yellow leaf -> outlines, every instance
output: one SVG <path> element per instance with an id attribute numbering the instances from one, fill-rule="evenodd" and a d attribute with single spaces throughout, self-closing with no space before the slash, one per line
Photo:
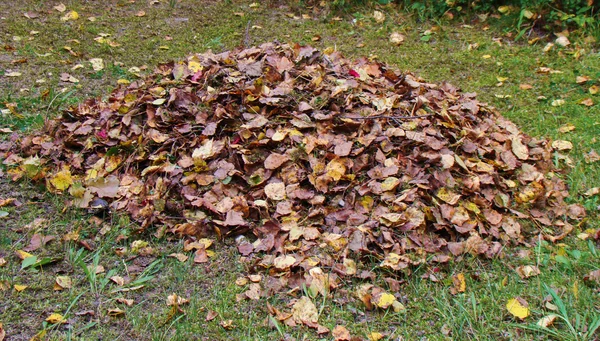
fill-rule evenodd
<path id="1" fill-rule="evenodd" d="M 52 313 L 47 319 L 46 317 L 46 321 L 53 324 L 62 323 L 66 323 L 66 321 L 62 315 L 57 313 Z"/>
<path id="2" fill-rule="evenodd" d="M 498 6 L 498 11 L 503 14 L 508 14 L 510 11 L 510 7 L 508 6 L 500 6 L 499 8 Z"/>
<path id="3" fill-rule="evenodd" d="M 342 177 L 346 172 L 346 168 L 342 160 L 336 158 L 332 160 L 327 164 L 326 169 L 326 174 L 334 180 L 337 181 L 341 179 Z"/>
<path id="4" fill-rule="evenodd" d="M 294 303 L 291 310 L 292 316 L 296 323 L 314 324 L 318 322 L 318 311 L 316 307 L 309 297 L 303 296 Z"/>
<path id="5" fill-rule="evenodd" d="M 190 70 L 191 71 L 195 73 L 202 70 L 203 68 L 201 64 L 197 61 L 189 61 L 188 63 L 188 67 Z"/>
<path id="6" fill-rule="evenodd" d="M 72 177 L 68 166 L 64 166 L 62 170 L 55 175 L 50 181 L 51 184 L 58 190 L 65 190 L 70 187 L 73 183 L 73 179 Z"/>
<path id="7" fill-rule="evenodd" d="M 14 288 L 17 292 L 20 292 L 24 290 L 29 286 L 25 285 L 20 285 L 16 284 L 13 286 Z"/>
<path id="8" fill-rule="evenodd" d="M 77 20 L 79 17 L 78 13 L 75 11 L 69 11 L 65 16 L 61 17 L 61 21 L 64 21 Z"/>
<path id="9" fill-rule="evenodd" d="M 452 277 L 453 285 L 453 289 L 457 292 L 455 293 L 461 292 L 465 292 L 466 290 L 466 284 L 465 277 L 463 273 L 460 273 Z"/>
<path id="10" fill-rule="evenodd" d="M 382 191 L 390 191 L 397 187 L 400 183 L 400 181 L 398 178 L 394 177 L 388 177 L 382 182 L 381 187 Z"/>
<path id="11" fill-rule="evenodd" d="M 21 250 L 17 250 L 16 252 L 18 259 L 19 257 L 22 261 L 23 260 L 27 258 L 35 256 L 27 252 Z"/>
<path id="12" fill-rule="evenodd" d="M 383 293 L 374 301 L 375 305 L 383 309 L 385 309 L 392 305 L 396 299 L 394 295 L 387 293 Z"/>
<path id="13" fill-rule="evenodd" d="M 529 308 L 523 305 L 518 298 L 512 298 L 507 301 L 506 307 L 509 312 L 514 316 L 520 319 L 524 319 L 530 315 L 530 311 Z"/>
<path id="14" fill-rule="evenodd" d="M 278 269 L 284 270 L 288 268 L 293 265 L 296 261 L 295 257 L 289 255 L 285 256 L 281 255 L 283 256 L 276 257 L 273 262 L 275 267 Z"/>
<path id="15" fill-rule="evenodd" d="M 380 340 L 385 336 L 381 333 L 377 332 L 370 332 L 372 333 L 368 334 L 368 337 L 370 341 L 378 341 Z"/>
<path id="16" fill-rule="evenodd" d="M 589 91 L 589 93 L 593 95 L 597 94 L 600 90 L 600 87 L 598 85 L 594 85 L 590 87 L 588 91 Z"/>

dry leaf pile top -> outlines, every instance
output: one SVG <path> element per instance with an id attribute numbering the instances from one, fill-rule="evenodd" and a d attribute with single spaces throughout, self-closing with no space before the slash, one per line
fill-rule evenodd
<path id="1" fill-rule="evenodd" d="M 239 241 L 239 252 L 279 275 L 303 269 L 309 283 L 324 275 L 320 267 L 333 269 L 334 276 L 368 276 L 357 269 L 355 260 L 367 254 L 381 261 L 380 267 L 408 271 L 410 265 L 424 262 L 428 254 L 435 254 L 434 260 L 443 261 L 466 252 L 493 256 L 499 253 L 503 244 L 526 242 L 519 218 L 531 219 L 553 241 L 572 230 L 569 220 L 586 214 L 580 206 L 565 204 L 566 186 L 553 172 L 551 143 L 525 136 L 515 125 L 478 100 L 473 93 L 462 93 L 448 84 L 428 84 L 410 74 L 403 74 L 378 62 L 365 59 L 350 62 L 336 52 L 324 53 L 310 47 L 266 44 L 259 47 L 217 54 L 209 53 L 192 55 L 184 62 L 159 66 L 151 76 L 116 89 L 107 100 L 90 99 L 46 124 L 42 132 L 4 142 L 0 149 L 14 179 L 26 176 L 45 181 L 49 190 L 71 195 L 73 205 L 85 208 L 109 204 L 111 210 L 128 212 L 142 227 L 157 226 L 160 231 L 198 238 L 214 232 L 222 236 L 250 232 L 257 237 Z M 294 276 L 278 276 L 283 285 L 292 285 Z"/>

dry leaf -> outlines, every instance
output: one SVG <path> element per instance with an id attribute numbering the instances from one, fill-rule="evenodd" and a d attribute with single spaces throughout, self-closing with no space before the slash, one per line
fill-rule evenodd
<path id="1" fill-rule="evenodd" d="M 303 296 L 295 302 L 292 308 L 292 317 L 296 323 L 301 323 L 309 325 L 317 324 L 318 320 L 318 312 L 316 307 L 309 297 Z"/>
<path id="2" fill-rule="evenodd" d="M 335 341 L 349 341 L 351 338 L 349 331 L 343 326 L 339 325 L 335 325 L 337 326 L 332 330 L 332 337 L 333 335 Z"/>
<path id="3" fill-rule="evenodd" d="M 45 321 L 46 321 L 52 324 L 62 324 L 67 323 L 67 322 L 62 315 L 57 313 L 54 313 L 47 317 Z"/>
<path id="4" fill-rule="evenodd" d="M 516 268 L 516 271 L 522 279 L 523 279 L 539 275 L 540 271 L 537 266 L 527 265 L 523 265 L 525 266 L 520 266 Z"/>
<path id="5" fill-rule="evenodd" d="M 403 34 L 397 32 L 393 32 L 390 36 L 389 39 L 390 43 L 391 43 L 398 46 L 399 45 L 403 43 L 405 39 L 404 35 L 401 35 Z"/>
<path id="6" fill-rule="evenodd" d="M 537 325 L 541 327 L 546 328 L 550 327 L 554 322 L 558 316 L 554 314 L 550 314 L 540 319 L 537 323 Z"/>

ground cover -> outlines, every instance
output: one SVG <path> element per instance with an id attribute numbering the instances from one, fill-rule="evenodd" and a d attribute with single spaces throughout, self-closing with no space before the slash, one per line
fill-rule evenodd
<path id="1" fill-rule="evenodd" d="M 401 286 L 396 298 L 407 309 L 367 311 L 361 302 L 345 303 L 351 293 L 334 291 L 331 295 L 312 297 L 320 311 L 319 323 L 333 330 L 336 325 L 346 326 L 352 334 L 366 339 L 370 332 L 382 332 L 389 338 L 497 338 L 538 337 L 550 334 L 528 331 L 525 327 L 554 312 L 555 299 L 550 302 L 544 284 L 556 289 L 567 305 L 571 324 L 579 313 L 586 322 L 574 327 L 583 334 L 571 332 L 567 323 L 557 321 L 552 330 L 572 338 L 581 337 L 591 326 L 591 314 L 597 314 L 597 287 L 590 275 L 598 256 L 592 237 L 584 240 L 597 226 L 595 219 L 596 196 L 583 194 L 598 184 L 598 171 L 593 150 L 597 148 L 598 118 L 594 86 L 598 78 L 598 52 L 574 38 L 571 47 L 543 51 L 546 40 L 535 44 L 515 43 L 491 22 L 477 23 L 420 23 L 390 7 L 378 8 L 387 18 L 380 24 L 373 16 L 373 8 L 363 8 L 351 13 L 330 14 L 272 4 L 255 6 L 248 3 L 211 4 L 200 9 L 184 2 L 114 3 L 102 10 L 71 3 L 53 10 L 54 4 L 16 4 L 2 20 L 3 64 L 3 129 L 14 130 L 39 126 L 44 117 L 92 95 L 105 96 L 118 80 L 136 81 L 137 74 L 158 64 L 209 48 L 219 52 L 247 42 L 253 44 L 271 40 L 298 41 L 325 48 L 334 47 L 351 56 L 378 55 L 380 60 L 414 72 L 433 82 L 448 80 L 492 103 L 530 135 L 572 141 L 571 160 L 556 155 L 556 165 L 574 165 L 567 177 L 573 201 L 583 204 L 591 214 L 562 244 L 538 243 L 536 248 L 506 251 L 508 257 L 489 261 L 469 256 L 439 267 L 418 267 L 410 278 L 395 276 L 396 283 L 379 278 L 382 287 Z M 23 206 L 4 206 L 3 257 L 8 263 L 1 268 L 4 291 L 1 321 L 10 338 L 25 339 L 45 329 L 50 339 L 113 337 L 128 339 L 214 339 L 317 338 L 314 330 L 289 327 L 269 318 L 264 299 L 236 301 L 236 296 L 250 289 L 253 278 L 239 279 L 254 270 L 239 264 L 233 240 L 212 245 L 215 254 L 206 265 L 195 264 L 192 257 L 183 262 L 165 255 L 183 253 L 185 246 L 176 239 L 134 234 L 136 225 L 120 214 L 102 222 L 78 211 L 64 208 L 64 198 L 44 194 L 43 189 L 22 183 L 18 189 L 3 178 L 3 199 L 16 198 Z M 27 248 L 40 259 L 62 258 L 49 266 L 20 268 L 24 265 L 13 253 Z M 532 315 L 521 321 L 507 310 L 506 302 L 520 296 L 530 304 Z M 186 314 L 164 303 L 173 292 L 191 302 L 180 306 Z M 290 299 L 288 295 L 277 295 L 266 300 L 281 311 Z M 73 283 L 57 291 L 52 290 L 58 276 L 68 276 Z M 129 289 L 145 284 L 143 288 L 124 292 L 119 278 L 107 280 L 113 276 L 136 278 L 124 288 Z M 54 312 L 67 317 L 67 325 L 44 322 Z M 133 259 L 117 255 L 122 248 L 143 250 Z M 54 236 L 58 239 L 37 248 L 34 236 Z M 405 37 L 401 45 L 390 44 L 390 34 L 397 31 Z M 87 270 L 95 261 L 106 269 L 104 273 Z M 104 68 L 95 70 L 91 58 L 102 58 Z M 79 19 L 61 21 L 71 10 L 78 12 Z M 522 266 L 528 265 L 541 270 L 536 277 Z M 34 222 L 35 217 L 51 215 L 56 218 Z M 14 285 L 28 285 L 19 293 Z M 123 298 L 135 299 L 131 308 Z M 362 283 L 347 283 L 355 289 Z M 296 296 L 313 296 L 309 291 Z M 464 275 L 465 293 L 460 287 Z M 268 25 L 276 17 L 277 26 Z M 151 250 L 142 245 L 148 241 Z"/>

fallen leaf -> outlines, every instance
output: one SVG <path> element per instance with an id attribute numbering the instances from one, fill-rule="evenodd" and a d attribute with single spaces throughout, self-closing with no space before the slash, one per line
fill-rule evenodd
<path id="1" fill-rule="evenodd" d="M 452 282 L 453 284 L 451 288 L 450 287 L 450 292 L 454 295 L 466 291 L 466 284 L 465 277 L 463 273 L 459 273 L 453 276 L 452 277 Z"/>
<path id="2" fill-rule="evenodd" d="M 93 58 L 88 61 L 91 63 L 91 64 L 94 71 L 99 71 L 104 69 L 104 63 L 102 58 Z"/>
<path id="3" fill-rule="evenodd" d="M 68 289 L 72 288 L 72 279 L 68 276 L 57 276 L 55 280 L 55 285 L 54 290 L 59 290 Z"/>
<path id="4" fill-rule="evenodd" d="M 594 103 L 592 99 L 590 98 L 586 98 L 582 100 L 578 103 L 580 104 L 583 105 L 590 107 L 594 105 Z"/>
<path id="5" fill-rule="evenodd" d="M 531 277 L 536 276 L 540 274 L 540 271 L 537 266 L 527 265 L 523 265 L 525 266 L 520 266 L 516 268 L 516 271 L 522 279 L 525 279 Z"/>
<path id="6" fill-rule="evenodd" d="M 309 297 L 303 296 L 296 301 L 292 307 L 292 317 L 296 323 L 301 323 L 310 325 L 318 323 L 318 312 L 316 307 Z"/>
<path id="7" fill-rule="evenodd" d="M 79 14 L 75 11 L 69 11 L 67 14 L 62 17 L 61 16 L 61 21 L 71 21 L 76 20 L 79 18 Z"/>
<path id="8" fill-rule="evenodd" d="M 350 333 L 345 327 L 340 325 L 336 325 L 336 326 L 332 331 L 332 337 L 333 335 L 335 341 L 349 341 L 351 338 Z"/>
<path id="9" fill-rule="evenodd" d="M 60 3 L 60 4 L 53 7 L 53 8 L 59 12 L 65 12 L 66 8 L 66 6 L 62 3 Z"/>
<path id="10" fill-rule="evenodd" d="M 170 295 L 168 295 L 167 300 L 166 302 L 167 306 L 178 306 L 189 303 L 189 299 L 182 298 L 182 297 L 174 293 Z"/>
<path id="11" fill-rule="evenodd" d="M 390 43 L 391 43 L 398 46 L 399 45 L 400 45 L 404 42 L 405 38 L 404 35 L 401 34 L 397 32 L 392 32 L 389 38 Z"/>
<path id="12" fill-rule="evenodd" d="M 389 293 L 383 292 L 379 294 L 374 296 L 373 295 L 372 302 L 373 304 L 378 307 L 384 309 L 386 309 L 393 304 L 396 300 L 395 296 Z"/>
<path id="13" fill-rule="evenodd" d="M 508 300 L 506 306 L 507 310 L 514 316 L 522 320 L 529 316 L 530 315 L 530 311 L 528 307 L 527 308 L 527 304 L 523 299 L 516 297 L 518 298 L 513 298 Z"/>
<path id="14" fill-rule="evenodd" d="M 571 44 L 568 38 L 564 36 L 559 36 L 555 41 L 556 44 L 561 46 L 564 47 L 565 47 Z"/>
<path id="15" fill-rule="evenodd" d="M 284 200 L 286 197 L 285 188 L 285 184 L 279 182 L 277 183 L 271 183 L 266 185 L 264 190 L 266 195 L 269 199 L 277 201 Z"/>
<path id="16" fill-rule="evenodd" d="M 28 286 L 26 285 L 22 285 L 16 284 L 12 286 L 14 287 L 14 288 L 17 292 L 21 292 L 25 290 Z"/>
<path id="17" fill-rule="evenodd" d="M 563 125 L 557 130 L 561 133 L 566 133 L 575 130 L 575 126 L 572 124 L 568 123 Z"/>
<path id="18" fill-rule="evenodd" d="M 385 21 L 385 15 L 381 12 L 376 10 L 376 11 L 373 12 L 373 17 L 377 23 L 381 24 L 382 23 Z"/>
<path id="19" fill-rule="evenodd" d="M 46 321 L 52 324 L 62 324 L 67 323 L 67 322 L 61 314 L 56 313 L 52 313 L 51 315 L 47 317 L 45 321 Z"/>
<path id="20" fill-rule="evenodd" d="M 595 95 L 600 91 L 600 86 L 596 85 L 592 85 L 594 86 L 591 86 L 588 90 L 590 94 Z"/>
<path id="21" fill-rule="evenodd" d="M 570 150 L 573 148 L 573 144 L 571 142 L 563 140 L 555 140 L 557 141 L 553 141 L 552 146 L 553 149 L 560 151 Z"/>
<path id="22" fill-rule="evenodd" d="M 546 328 L 550 327 L 555 321 L 558 316 L 554 314 L 551 314 L 541 318 L 537 323 L 537 325 L 541 327 Z"/>
<path id="23" fill-rule="evenodd" d="M 107 312 L 108 316 L 115 317 L 123 316 L 125 313 L 126 312 L 119 308 L 111 308 L 113 309 L 108 309 Z"/>

